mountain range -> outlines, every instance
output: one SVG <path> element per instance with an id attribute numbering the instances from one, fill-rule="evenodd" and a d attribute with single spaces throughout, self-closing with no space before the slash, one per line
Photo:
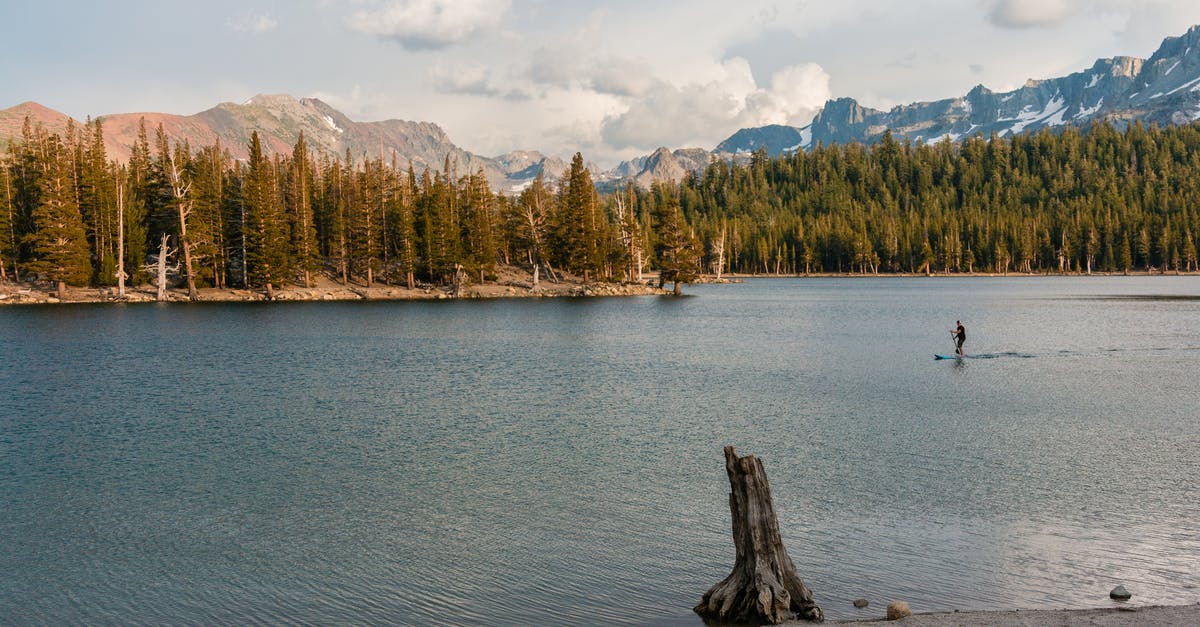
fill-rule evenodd
<path id="1" fill-rule="evenodd" d="M 772 126 L 741 130 L 717 146 L 714 153 L 723 157 L 753 152 L 763 146 L 771 156 L 824 144 L 873 143 L 889 131 L 899 141 L 934 143 L 946 139 L 953 141 L 976 134 L 1004 136 L 1069 125 L 1084 126 L 1104 120 L 1120 127 L 1135 122 L 1178 125 L 1200 120 L 1200 26 L 1193 26 L 1183 36 L 1166 38 L 1151 58 L 1116 57 L 1097 60 L 1090 68 L 1063 77 L 1028 81 L 1016 90 L 997 94 L 980 84 L 961 97 L 897 106 L 886 112 L 869 108 L 848 97 L 828 101 L 810 124 L 802 127 Z"/>
<path id="2" fill-rule="evenodd" d="M 830 99 L 806 127 L 775 125 L 741 129 L 713 148 L 660 149 L 606 171 L 590 166 L 598 185 L 608 187 L 630 180 L 644 187 L 656 180 L 681 180 L 687 173 L 702 171 L 713 159 L 744 160 L 760 148 L 772 157 L 822 145 L 876 142 L 888 131 L 898 140 L 929 143 L 958 140 L 975 134 L 1004 136 L 1070 125 L 1083 126 L 1103 120 L 1121 126 L 1136 122 L 1179 125 L 1200 120 L 1200 26 L 1194 26 L 1181 36 L 1166 38 L 1150 58 L 1118 57 L 1097 60 L 1090 68 L 1062 77 L 1028 81 L 1016 90 L 999 93 L 979 85 L 960 97 L 897 106 L 885 112 L 867 107 L 850 98 Z M 394 157 L 401 168 L 442 170 L 447 160 L 459 174 L 482 170 L 496 190 L 518 191 L 541 173 L 554 178 L 567 170 L 566 160 L 534 151 L 518 151 L 494 157 L 479 156 L 456 146 L 437 123 L 396 120 L 357 123 L 319 99 L 260 94 L 243 103 L 224 103 L 190 116 L 155 113 L 125 113 L 100 116 L 109 155 L 118 160 L 128 159 L 143 118 L 151 137 L 159 124 L 174 141 L 186 140 L 193 148 L 220 142 L 236 158 L 245 158 L 251 132 L 257 130 L 267 150 L 288 153 L 302 131 L 313 149 L 358 160 Z M 60 133 L 71 118 L 33 101 L 0 111 L 0 145 L 20 135 L 26 117 Z"/>

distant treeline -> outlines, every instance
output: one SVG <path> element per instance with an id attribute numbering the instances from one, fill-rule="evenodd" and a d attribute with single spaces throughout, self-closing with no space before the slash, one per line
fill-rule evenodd
<path id="1" fill-rule="evenodd" d="M 711 261 L 715 242 L 724 248 L 727 270 L 749 273 L 868 272 L 1069 272 L 1197 269 L 1197 238 L 1200 234 L 1200 124 L 1162 128 L 1133 125 L 1121 132 L 1106 124 L 1003 138 L 971 137 L 958 144 L 944 142 L 931 146 L 897 142 L 888 134 L 875 145 L 830 146 L 771 160 L 760 150 L 746 167 L 719 162 L 684 182 L 681 197 L 686 217 L 706 246 Z"/>
<path id="2" fill-rule="evenodd" d="M 659 269 L 666 280 L 691 280 L 697 273 L 944 272 L 1196 270 L 1200 199 L 1200 124 L 1159 129 L 1136 124 L 1121 132 L 1106 124 L 1052 133 L 915 146 L 886 136 L 874 146 L 830 146 L 773 159 L 760 150 L 744 165 L 720 161 L 681 182 L 599 195 L 579 153 L 560 178 L 538 178 L 518 194 L 494 193 L 481 172 L 458 174 L 448 160 L 439 172 L 397 168 L 395 155 L 362 160 L 312 152 L 302 135 L 290 154 L 266 155 L 255 133 L 246 160 L 236 160 L 219 144 L 197 149 L 169 141 L 160 126 L 152 143 L 144 126 L 126 164 L 108 158 L 98 120 L 54 134 L 28 121 L 0 159 L 0 278 L 33 279 L 67 285 L 113 286 L 121 273 L 135 284 L 150 279 L 150 262 L 166 251 L 174 279 L 190 287 L 268 287 L 288 282 L 307 285 L 321 272 L 344 282 L 408 284 L 491 280 L 499 263 L 570 273 L 590 281 L 636 280 L 647 269 Z"/>

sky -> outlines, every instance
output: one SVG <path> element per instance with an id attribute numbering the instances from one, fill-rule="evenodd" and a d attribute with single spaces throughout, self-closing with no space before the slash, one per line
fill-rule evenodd
<path id="1" fill-rule="evenodd" d="M 1051 78 L 1086 69 L 1103 56 L 1150 56 L 1165 37 L 1180 35 L 1200 21 L 1200 2 L 1193 0 L 623 0 L 588 2 L 578 0 L 157 0 L 3 0 L 0 11 L 0 109 L 31 100 L 75 117 L 149 111 L 190 115 L 224 102 L 242 102 L 261 92 L 320 98 L 357 121 L 399 119 L 437 123 L 459 147 L 488 157 L 529 149 L 564 158 L 581 151 L 587 160 L 607 167 L 663 146 L 711 148 L 741 128 L 775 124 L 805 125 L 829 98 L 849 97 L 874 108 L 960 96 L 979 83 L 1001 93 L 1019 87 L 1028 78 Z"/>

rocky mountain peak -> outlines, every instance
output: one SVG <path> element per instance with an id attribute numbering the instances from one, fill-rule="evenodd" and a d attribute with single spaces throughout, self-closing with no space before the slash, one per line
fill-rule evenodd
<path id="1" fill-rule="evenodd" d="M 1134 123 L 1183 124 L 1200 121 L 1200 26 L 1192 26 L 1183 36 L 1166 38 L 1150 59 L 1125 56 L 1098 59 L 1090 68 L 1059 78 L 1029 79 L 1019 89 L 998 93 L 978 84 L 963 97 L 900 105 L 886 112 L 870 109 L 849 98 L 830 100 L 807 127 L 793 128 L 794 136 L 801 137 L 800 147 L 807 148 L 821 144 L 857 142 L 873 143 L 889 131 L 898 140 L 925 143 L 952 141 L 975 135 L 1007 136 L 1069 125 L 1086 126 L 1093 121 L 1108 120 L 1119 126 Z M 717 154 L 739 156 L 765 145 L 771 155 L 785 154 L 787 146 L 765 144 L 760 140 L 767 126 L 757 129 L 742 129 L 718 146 Z"/>

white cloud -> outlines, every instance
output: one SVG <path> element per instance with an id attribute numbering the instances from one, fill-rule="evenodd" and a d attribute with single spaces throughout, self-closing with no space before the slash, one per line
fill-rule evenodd
<path id="1" fill-rule="evenodd" d="M 596 92 L 620 96 L 637 97 L 650 91 L 659 81 L 654 77 L 646 61 L 614 57 L 594 60 L 587 81 L 589 87 Z"/>
<path id="2" fill-rule="evenodd" d="M 566 89 L 583 89 L 598 93 L 624 97 L 635 97 L 648 92 L 660 82 L 655 78 L 647 61 L 612 55 L 590 58 L 574 46 L 567 45 L 551 49 L 545 46 L 536 52 L 524 77 L 539 86 Z"/>
<path id="3" fill-rule="evenodd" d="M 465 66 L 448 67 L 438 63 L 429 69 L 429 78 L 436 92 L 448 94 L 462 94 L 488 96 L 500 96 L 502 91 L 491 85 L 488 69 L 484 66 L 476 64 Z"/>
<path id="4" fill-rule="evenodd" d="M 1022 29 L 1036 27 L 1053 26 L 1063 22 L 1074 15 L 1078 9 L 1074 0 L 997 0 L 988 15 L 989 22 L 1004 28 Z"/>
<path id="5" fill-rule="evenodd" d="M 630 104 L 625 111 L 605 118 L 601 126 L 601 137 L 613 147 L 651 149 L 658 146 L 680 147 L 685 146 L 712 147 L 738 128 L 768 124 L 806 124 L 831 94 L 828 75 L 817 64 L 807 64 L 785 68 L 774 74 L 768 88 L 755 85 L 748 63 L 736 57 L 712 68 L 713 81 L 677 86 L 661 82 Z"/>
<path id="6" fill-rule="evenodd" d="M 352 30 L 395 40 L 408 50 L 436 50 L 463 43 L 479 32 L 495 26 L 511 6 L 511 0 L 393 0 L 380 5 L 373 3 L 373 8 L 358 11 L 346 18 L 345 23 Z"/>
<path id="7" fill-rule="evenodd" d="M 534 52 L 527 72 L 525 77 L 538 85 L 563 88 L 569 88 L 579 80 L 582 70 L 579 60 L 583 55 L 572 47 L 555 47 L 543 46 Z"/>
<path id="8" fill-rule="evenodd" d="M 830 77 L 818 64 L 809 63 L 785 68 L 775 73 L 772 77 L 770 89 L 757 91 L 747 99 L 747 111 L 749 122 L 757 124 L 788 124 L 800 126 L 808 123 L 819 109 L 833 96 L 830 86 Z"/>
<path id="9" fill-rule="evenodd" d="M 278 25 L 277 20 L 269 14 L 263 14 L 247 13 L 235 19 L 232 19 L 227 22 L 226 27 L 233 32 L 244 33 L 261 33 L 273 31 Z"/>
<path id="10" fill-rule="evenodd" d="M 311 94 L 312 97 L 319 99 L 356 121 L 364 122 L 398 118 L 403 119 L 408 118 L 402 113 L 403 109 L 398 106 L 396 100 L 374 88 L 364 89 L 360 84 L 354 84 L 348 93 L 343 93 L 328 91 L 318 91 Z"/>

